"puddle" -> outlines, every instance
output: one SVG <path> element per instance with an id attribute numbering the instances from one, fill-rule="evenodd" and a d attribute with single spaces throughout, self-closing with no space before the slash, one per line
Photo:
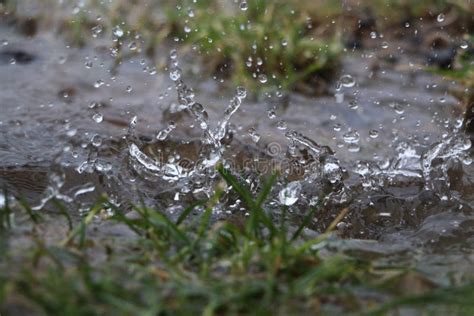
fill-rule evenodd
<path id="1" fill-rule="evenodd" d="M 339 86 L 335 83 L 330 95 L 315 98 L 294 94 L 284 96 L 277 92 L 255 100 L 240 89 L 234 95 L 224 92 L 220 84 L 203 77 L 182 73 L 176 64 L 169 73 L 159 71 L 139 58 L 125 62 L 115 76 L 108 73 L 112 62 L 104 51 L 87 47 L 79 50 L 65 48 L 65 44 L 46 32 L 26 41 L 5 27 L 0 27 L 0 38 L 8 38 L 8 44 L 0 48 L 0 101 L 2 108 L 0 119 L 0 184 L 39 208 L 55 197 L 83 211 L 100 195 L 105 193 L 124 208 L 144 197 L 147 204 L 177 215 L 187 203 L 210 196 L 220 180 L 214 168 L 219 162 L 232 169 L 256 192 L 261 188 L 260 175 L 279 170 L 281 174 L 265 209 L 278 213 L 283 203 L 296 222 L 315 204 L 323 205 L 308 228 L 308 233 L 323 231 L 345 206 L 350 208 L 348 214 L 336 228 L 340 236 L 351 239 L 335 241 L 333 247 L 350 251 L 373 252 L 385 259 L 403 257 L 415 251 L 421 254 L 411 259 L 415 266 L 432 274 L 448 273 L 451 265 L 440 265 L 439 256 L 453 261 L 459 271 L 467 273 L 471 270 L 472 232 L 472 213 L 474 205 L 474 175 L 469 141 L 460 130 L 462 121 L 458 101 L 447 93 L 450 83 L 410 66 L 415 61 L 404 55 L 393 65 L 379 65 L 376 53 L 349 53 L 345 58 Z M 214 210 L 215 218 L 246 216 L 244 205 L 228 187 L 226 197 Z"/>

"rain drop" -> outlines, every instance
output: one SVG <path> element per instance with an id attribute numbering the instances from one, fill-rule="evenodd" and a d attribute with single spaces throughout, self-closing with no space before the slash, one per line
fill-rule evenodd
<path id="1" fill-rule="evenodd" d="M 260 139 L 261 137 L 257 132 L 255 128 L 250 128 L 248 131 L 248 133 L 250 136 L 253 142 L 254 141 L 256 144 Z"/>
<path id="2" fill-rule="evenodd" d="M 103 80 L 98 80 L 94 83 L 94 87 L 97 89 L 103 86 L 105 83 Z"/>
<path id="3" fill-rule="evenodd" d="M 102 139 L 100 135 L 96 134 L 92 137 L 91 142 L 94 147 L 99 147 L 102 143 Z"/>
<path id="4" fill-rule="evenodd" d="M 374 139 L 378 137 L 379 133 L 377 130 L 373 129 L 372 128 L 369 132 L 369 137 Z"/>
<path id="5" fill-rule="evenodd" d="M 240 10 L 245 11 L 248 9 L 248 3 L 246 1 L 242 1 L 239 6 Z"/>
<path id="6" fill-rule="evenodd" d="M 358 143 L 360 138 L 360 136 L 358 132 L 356 131 L 349 131 L 343 135 L 343 140 L 347 143 Z"/>
<path id="7" fill-rule="evenodd" d="M 118 26 L 116 26 L 113 32 L 114 35 L 118 38 L 122 37 L 124 35 L 124 31 Z"/>
<path id="8" fill-rule="evenodd" d="M 94 115 L 93 113 L 92 119 L 97 123 L 101 123 L 103 120 L 103 115 L 100 113 L 95 113 Z"/>
<path id="9" fill-rule="evenodd" d="M 283 205 L 290 206 L 296 203 L 299 198 L 301 191 L 301 183 L 297 181 L 293 181 L 295 182 L 291 182 L 279 192 L 278 198 L 281 204 Z"/>
<path id="10" fill-rule="evenodd" d="M 355 79 L 350 75 L 348 74 L 344 74 L 346 75 L 342 75 L 339 80 L 340 83 L 343 87 L 348 88 L 354 87 L 356 83 Z"/>
<path id="11" fill-rule="evenodd" d="M 444 22 L 445 18 L 445 15 L 442 13 L 440 13 L 437 17 L 437 21 L 440 23 Z"/>
<path id="12" fill-rule="evenodd" d="M 282 120 L 281 120 L 277 122 L 277 128 L 280 130 L 285 130 L 287 129 L 287 125 L 286 121 Z"/>
<path id="13" fill-rule="evenodd" d="M 276 114 L 274 109 L 270 109 L 268 112 L 268 118 L 273 119 L 276 117 Z"/>
<path id="14" fill-rule="evenodd" d="M 268 80 L 267 76 L 263 74 L 261 74 L 258 76 L 258 80 L 262 83 L 266 83 Z"/>

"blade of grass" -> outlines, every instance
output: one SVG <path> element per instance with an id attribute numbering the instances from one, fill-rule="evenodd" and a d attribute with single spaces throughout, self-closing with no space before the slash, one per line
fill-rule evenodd
<path id="1" fill-rule="evenodd" d="M 201 201 L 197 202 L 188 207 L 181 213 L 176 222 L 176 225 L 180 225 L 190 214 L 196 207 L 205 205 L 205 203 L 204 201 Z"/>
<path id="2" fill-rule="evenodd" d="M 339 222 L 346 216 L 349 210 L 349 208 L 345 207 L 331 223 L 325 231 L 324 233 L 312 239 L 311 239 L 304 243 L 298 248 L 297 253 L 302 253 L 306 251 L 314 245 L 320 243 L 329 237 L 331 233 Z"/>
<path id="3" fill-rule="evenodd" d="M 41 215 L 35 211 L 33 211 L 31 207 L 28 205 L 27 201 L 23 198 L 19 198 L 19 202 L 20 204 L 24 209 L 27 213 L 34 224 L 39 224 L 43 219 Z"/>
<path id="4" fill-rule="evenodd" d="M 73 229 L 68 235 L 60 244 L 60 246 L 64 247 L 70 243 L 77 235 L 80 235 L 80 240 L 81 240 L 80 244 L 84 245 L 83 244 L 85 237 L 85 231 L 87 226 L 91 223 L 95 216 L 99 213 L 103 206 L 102 203 L 103 203 L 105 198 L 102 198 L 100 202 L 96 203 L 90 210 L 86 217 L 82 220 L 80 224 Z"/>
<path id="5" fill-rule="evenodd" d="M 272 186 L 273 186 L 273 182 L 267 181 L 262 190 L 259 203 L 253 199 L 252 195 L 248 189 L 239 183 L 237 179 L 228 171 L 221 165 L 217 169 L 226 182 L 237 192 L 249 209 L 251 211 L 249 220 L 247 222 L 246 229 L 248 233 L 253 232 L 258 240 L 261 234 L 259 227 L 259 223 L 265 225 L 270 231 L 272 237 L 276 234 L 276 229 L 273 223 L 270 219 L 265 213 L 260 206 L 270 191 Z M 272 181 L 277 177 L 272 177 L 273 179 Z"/>
<path id="6" fill-rule="evenodd" d="M 147 218 L 156 230 L 159 231 L 165 227 L 175 237 L 183 242 L 188 245 L 192 243 L 183 231 L 174 223 L 163 214 L 159 212 L 151 210 L 145 207 L 144 209 L 136 208 L 136 210 L 143 216 L 141 217 Z"/>
<path id="7" fill-rule="evenodd" d="M 294 233 L 291 238 L 291 241 L 293 241 L 297 239 L 301 234 L 304 228 L 310 223 L 313 218 L 316 211 L 319 210 L 319 204 L 318 204 L 310 210 L 310 211 L 304 218 L 302 222 Z"/>
<path id="8" fill-rule="evenodd" d="M 70 232 L 73 228 L 73 224 L 72 219 L 69 213 L 63 204 L 58 201 L 58 200 L 54 198 L 52 201 L 53 205 L 58 209 L 59 213 L 65 217 L 67 221 L 69 230 Z"/>

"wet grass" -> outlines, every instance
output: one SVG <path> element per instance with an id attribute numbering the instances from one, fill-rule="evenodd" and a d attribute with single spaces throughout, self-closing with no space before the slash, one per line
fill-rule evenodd
<path id="1" fill-rule="evenodd" d="M 141 54 L 147 55 L 157 68 L 165 68 L 169 46 L 178 46 L 184 51 L 192 52 L 193 59 L 199 55 L 201 72 L 207 76 L 211 73 L 218 80 L 225 82 L 230 86 L 243 85 L 250 91 L 278 90 L 282 91 L 295 90 L 306 93 L 315 94 L 327 92 L 327 84 L 338 70 L 343 50 L 343 40 L 359 36 L 356 32 L 367 32 L 367 27 L 382 33 L 389 28 L 422 18 L 434 20 L 439 13 L 455 12 L 468 17 L 470 8 L 465 6 L 462 1 L 418 1 L 404 0 L 363 2 L 359 5 L 343 5 L 330 1 L 317 1 L 311 2 L 299 0 L 282 1 L 229 1 L 209 0 L 155 1 L 137 0 L 132 2 L 123 0 L 108 2 L 89 0 L 78 3 L 74 0 L 68 0 L 62 4 L 49 0 L 43 5 L 36 6 L 37 10 L 24 9 L 26 1 L 7 0 L 3 10 L 11 12 L 9 16 L 33 15 L 40 24 L 63 34 L 71 44 L 82 46 L 92 39 L 101 37 L 110 41 L 110 55 L 116 60 L 112 70 L 116 72 L 120 64 L 129 57 Z"/>
<path id="2" fill-rule="evenodd" d="M 223 168 L 219 168 L 222 179 L 234 188 L 250 212 L 241 225 L 229 221 L 211 222 L 211 213 L 220 196 L 219 189 L 214 197 L 191 206 L 174 219 L 159 211 L 143 206 L 134 207 L 135 216 L 129 216 L 103 198 L 90 210 L 89 214 L 69 229 L 65 236 L 53 242 L 42 234 L 43 226 L 49 219 L 34 220 L 31 233 L 27 234 L 32 240 L 28 250 L 8 249 L 0 259 L 0 312 L 4 315 L 37 313 L 47 315 L 247 315 L 289 315 L 358 313 L 380 315 L 406 308 L 418 311 L 448 312 L 461 315 L 472 314 L 474 289 L 472 285 L 449 288 L 436 288 L 420 285 L 426 283 L 421 275 L 407 269 L 378 266 L 363 258 L 325 252 L 325 243 L 335 225 L 344 215 L 344 210 L 324 234 L 314 237 L 306 236 L 304 228 L 307 220 L 303 220 L 298 228 L 293 229 L 286 220 L 275 218 L 262 207 L 275 179 L 268 179 L 258 195 L 254 197 L 243 183 Z M 109 223 L 128 227 L 136 236 L 132 238 L 117 240 L 112 236 L 93 238 L 94 227 L 105 210 L 113 210 L 113 215 L 103 220 L 101 225 Z M 19 211 L 5 208 L 1 214 Z M 321 209 L 309 210 L 307 218 Z M 59 229 L 57 217 L 53 226 Z"/>
<path id="3" fill-rule="evenodd" d="M 239 84 L 252 89 L 256 88 L 275 87 L 285 90 L 297 88 L 304 84 L 312 85 L 314 89 L 329 79 L 337 69 L 342 51 L 340 36 L 336 33 L 322 36 L 320 28 L 315 28 L 312 17 L 293 1 L 265 1 L 261 0 L 236 3 L 230 7 L 223 2 L 209 0 L 193 4 L 192 1 L 186 2 L 170 16 L 177 26 L 177 38 L 182 42 L 192 44 L 202 57 L 206 65 L 204 69 L 211 69 L 217 78 L 230 78 L 232 85 Z"/>
<path id="4" fill-rule="evenodd" d="M 460 43 L 461 47 L 458 51 L 454 64 L 448 69 L 430 69 L 431 72 L 442 76 L 447 80 L 452 81 L 457 81 L 460 85 L 455 89 L 451 89 L 450 92 L 461 101 L 462 107 L 465 112 L 463 125 L 466 131 L 474 136 L 474 36 L 466 34 L 463 41 Z"/>

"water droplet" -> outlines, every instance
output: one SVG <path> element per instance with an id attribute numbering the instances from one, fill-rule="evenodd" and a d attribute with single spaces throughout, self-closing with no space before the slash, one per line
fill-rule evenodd
<path id="1" fill-rule="evenodd" d="M 296 203 L 299 198 L 301 191 L 301 183 L 298 181 L 293 181 L 295 182 L 290 182 L 287 186 L 280 191 L 278 197 L 281 204 L 288 206 L 290 206 Z"/>
<path id="2" fill-rule="evenodd" d="M 463 164 L 468 166 L 472 164 L 473 160 L 471 157 L 464 157 L 462 160 Z"/>
<path id="3" fill-rule="evenodd" d="M 397 103 L 397 104 L 394 105 L 394 109 L 396 113 L 400 115 L 404 113 L 404 109 L 402 105 Z"/>
<path id="4" fill-rule="evenodd" d="M 288 45 L 288 41 L 286 40 L 282 40 L 281 43 L 282 46 L 285 47 Z"/>
<path id="5" fill-rule="evenodd" d="M 370 34 L 370 36 L 372 39 L 376 39 L 377 37 L 377 33 L 374 31 L 373 30 Z"/>
<path id="6" fill-rule="evenodd" d="M 91 109 L 93 109 L 101 106 L 101 104 L 97 102 L 93 101 L 89 104 L 88 108 L 89 107 Z"/>
<path id="7" fill-rule="evenodd" d="M 277 128 L 280 130 L 285 130 L 287 129 L 287 125 L 286 121 L 282 120 L 281 120 L 277 122 Z"/>
<path id="8" fill-rule="evenodd" d="M 437 21 L 440 23 L 444 22 L 445 18 L 445 17 L 444 13 L 440 13 L 437 17 Z"/>
<path id="9" fill-rule="evenodd" d="M 181 77 L 181 72 L 179 68 L 175 69 L 174 69 L 170 71 L 170 78 L 172 81 L 176 81 L 180 79 Z"/>
<path id="10" fill-rule="evenodd" d="M 96 25 L 98 26 L 95 26 L 91 29 L 92 35 L 94 38 L 98 37 L 99 34 L 103 31 L 103 27 L 100 25 Z"/>
<path id="11" fill-rule="evenodd" d="M 137 49 L 138 47 L 137 48 L 137 43 L 133 41 L 134 42 L 131 42 L 128 46 L 129 49 L 133 51 Z"/>
<path id="12" fill-rule="evenodd" d="M 176 124 L 174 122 L 170 122 L 168 127 L 162 130 L 157 134 L 156 138 L 161 141 L 164 141 L 171 132 L 176 128 Z"/>
<path id="13" fill-rule="evenodd" d="M 106 83 L 102 80 L 98 80 L 94 83 L 94 87 L 97 89 L 104 85 Z"/>
<path id="14" fill-rule="evenodd" d="M 351 110 L 355 110 L 358 109 L 358 104 L 356 100 L 351 100 L 348 105 Z"/>
<path id="15" fill-rule="evenodd" d="M 245 11 L 248 9 L 248 3 L 245 1 L 241 1 L 240 5 L 239 6 L 240 10 Z"/>
<path id="16" fill-rule="evenodd" d="M 238 88 L 237 86 L 236 92 L 236 96 L 241 99 L 245 99 L 247 95 L 247 92 L 245 88 L 240 86 Z"/>
<path id="17" fill-rule="evenodd" d="M 3 46 L 7 46 L 9 44 L 8 40 L 4 39 L 1 41 L 2 45 Z"/>
<path id="18" fill-rule="evenodd" d="M 97 123 L 101 123 L 103 120 L 103 115 L 100 113 L 94 113 L 92 117 L 93 120 Z"/>
<path id="19" fill-rule="evenodd" d="M 113 34 L 117 37 L 119 38 L 123 36 L 124 35 L 124 31 L 118 26 L 116 26 L 113 31 Z"/>
<path id="20" fill-rule="evenodd" d="M 356 83 L 355 79 L 350 75 L 348 74 L 344 74 L 346 75 L 342 75 L 339 80 L 340 83 L 343 87 L 348 88 L 354 87 Z"/>
<path id="21" fill-rule="evenodd" d="M 389 46 L 388 42 L 384 41 L 385 42 L 382 42 L 381 46 L 383 49 L 387 49 Z"/>
<path id="22" fill-rule="evenodd" d="M 187 25 L 185 25 L 184 28 L 184 32 L 186 33 L 190 33 L 191 32 L 191 28 Z"/>
<path id="23" fill-rule="evenodd" d="M 91 142 L 94 147 L 99 147 L 102 143 L 102 137 L 100 135 L 96 134 L 92 137 Z"/>
<path id="24" fill-rule="evenodd" d="M 335 159 L 330 159 L 324 164 L 323 169 L 324 177 L 331 183 L 333 184 L 340 181 L 341 180 L 343 175 L 341 169 L 339 165 Z"/>
<path id="25" fill-rule="evenodd" d="M 378 137 L 379 133 L 377 130 L 373 129 L 372 128 L 369 132 L 369 137 L 374 139 Z"/>
<path id="26" fill-rule="evenodd" d="M 265 74 L 261 74 L 258 76 L 258 80 L 262 83 L 266 83 L 268 80 L 267 76 Z"/>
<path id="27" fill-rule="evenodd" d="M 268 116 L 270 119 L 274 119 L 276 116 L 275 109 L 270 109 L 268 112 Z"/>
<path id="28" fill-rule="evenodd" d="M 177 58 L 177 53 L 176 49 L 174 49 L 170 51 L 170 59 L 172 60 L 176 60 Z"/>
<path id="29" fill-rule="evenodd" d="M 255 128 L 250 128 L 248 131 L 248 133 L 250 136 L 253 142 L 254 141 L 256 144 L 260 139 L 261 137 L 257 132 Z"/>
<path id="30" fill-rule="evenodd" d="M 357 144 L 349 144 L 347 147 L 348 151 L 351 152 L 359 152 L 360 150 L 360 146 Z"/>
<path id="31" fill-rule="evenodd" d="M 469 46 L 467 41 L 463 41 L 460 45 L 460 48 L 463 49 L 467 49 L 468 47 Z"/>
<path id="32" fill-rule="evenodd" d="M 343 136 L 343 138 L 344 142 L 349 143 L 358 143 L 360 139 L 360 135 L 359 134 L 357 131 L 347 131 Z"/>
<path id="33" fill-rule="evenodd" d="M 126 92 L 131 93 L 133 89 L 132 86 L 130 86 L 130 85 L 126 87 Z"/>
<path id="34" fill-rule="evenodd" d="M 77 133 L 77 129 L 69 129 L 66 133 L 66 134 L 68 137 L 72 137 L 76 135 Z"/>
<path id="35" fill-rule="evenodd" d="M 84 64 L 84 65 L 87 69 L 91 69 L 93 66 L 93 62 L 91 61 L 86 61 Z"/>

